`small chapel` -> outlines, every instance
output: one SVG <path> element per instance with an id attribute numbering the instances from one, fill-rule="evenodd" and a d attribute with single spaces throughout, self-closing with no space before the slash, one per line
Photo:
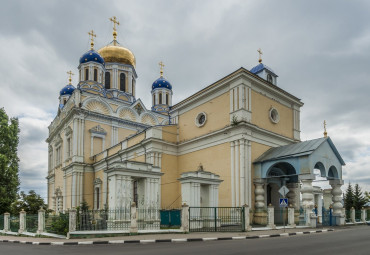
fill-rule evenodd
<path id="1" fill-rule="evenodd" d="M 282 89 L 283 85 L 278 84 L 278 75 L 262 61 L 261 49 L 259 61 L 255 67 L 248 69 L 242 67 L 211 84 L 206 84 L 202 89 L 179 102 L 172 101 L 176 81 L 167 81 L 161 61 L 159 77 L 147 85 L 152 101 L 151 107 L 144 105 L 137 93 L 136 59 L 134 53 L 119 43 L 117 30 L 118 20 L 113 16 L 113 40 L 100 49 L 94 49 L 94 32 L 90 31 L 91 47 L 79 59 L 76 84 L 72 83 L 72 71 L 68 72 L 70 82 L 60 90 L 57 115 L 49 126 L 48 147 L 48 166 L 47 181 L 49 209 L 60 213 L 79 206 L 85 201 L 91 210 L 129 208 L 134 201 L 138 208 L 179 208 L 185 203 L 191 207 L 239 207 L 247 204 L 253 209 L 255 222 L 264 222 L 264 209 L 270 204 L 279 207 L 279 189 L 285 185 L 288 189 L 289 204 L 298 210 L 302 207 L 311 208 L 315 207 L 313 191 L 314 170 L 319 170 L 321 177 L 325 177 L 332 187 L 333 213 L 341 214 L 343 207 L 341 203 L 342 168 L 345 164 L 333 142 L 327 134 L 314 140 L 300 141 L 300 112 L 303 105 L 302 100 Z"/>

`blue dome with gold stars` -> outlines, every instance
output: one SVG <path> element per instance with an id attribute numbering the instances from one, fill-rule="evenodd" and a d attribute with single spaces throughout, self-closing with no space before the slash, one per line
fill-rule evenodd
<path id="1" fill-rule="evenodd" d="M 80 59 L 80 64 L 89 62 L 91 61 L 99 63 L 104 65 L 104 60 L 99 53 L 94 50 L 89 50 L 89 51 L 82 55 Z"/>
<path id="2" fill-rule="evenodd" d="M 75 89 L 75 87 L 73 85 L 69 84 L 65 86 L 60 92 L 60 96 L 67 95 L 72 95 L 72 94 Z"/>
<path id="3" fill-rule="evenodd" d="M 156 89 L 157 88 L 166 88 L 172 90 L 172 86 L 169 81 L 168 81 L 162 77 L 159 78 L 155 81 L 153 82 L 152 86 L 152 90 Z"/>

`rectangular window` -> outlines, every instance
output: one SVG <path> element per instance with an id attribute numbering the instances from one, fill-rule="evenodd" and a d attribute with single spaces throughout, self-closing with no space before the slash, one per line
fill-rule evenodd
<path id="1" fill-rule="evenodd" d="M 85 70 L 85 80 L 89 80 L 89 71 L 87 67 Z"/>
<path id="2" fill-rule="evenodd" d="M 97 77 L 98 75 L 97 74 L 98 72 L 96 68 L 94 70 L 94 81 L 97 81 Z"/>

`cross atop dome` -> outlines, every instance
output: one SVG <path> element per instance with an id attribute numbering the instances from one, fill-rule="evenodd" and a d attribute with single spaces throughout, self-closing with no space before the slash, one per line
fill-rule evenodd
<path id="1" fill-rule="evenodd" d="M 113 37 L 115 41 L 117 37 L 117 34 L 116 25 L 120 25 L 119 21 L 117 20 L 116 16 L 114 16 L 110 18 L 110 21 L 113 22 Z"/>
<path id="2" fill-rule="evenodd" d="M 262 57 L 263 53 L 261 49 L 260 48 L 256 51 L 259 53 L 259 63 L 262 63 Z"/>
<path id="3" fill-rule="evenodd" d="M 162 61 L 160 63 L 159 61 L 160 71 L 160 77 L 163 77 L 163 67 L 165 66 Z"/>
<path id="4" fill-rule="evenodd" d="M 72 75 L 74 75 L 74 72 L 73 74 L 71 70 L 68 72 L 67 73 L 69 76 L 69 83 L 71 86 L 72 82 Z"/>
<path id="5" fill-rule="evenodd" d="M 96 33 L 95 35 L 93 30 L 91 30 L 91 31 L 87 33 L 90 35 L 91 39 L 90 38 L 91 42 L 91 50 L 93 50 L 94 42 L 94 37 L 96 37 Z"/>

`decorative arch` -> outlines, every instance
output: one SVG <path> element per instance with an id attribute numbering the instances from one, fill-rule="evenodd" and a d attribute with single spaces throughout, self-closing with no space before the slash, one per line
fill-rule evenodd
<path id="1" fill-rule="evenodd" d="M 328 174 L 328 179 L 339 179 L 338 171 L 336 167 L 335 166 L 331 166 L 329 169 Z"/>
<path id="2" fill-rule="evenodd" d="M 144 113 L 141 117 L 141 122 L 144 124 L 150 125 L 154 125 L 158 124 L 158 121 L 156 117 L 148 113 Z"/>
<path id="3" fill-rule="evenodd" d="M 315 164 L 314 169 L 319 169 L 320 171 L 320 173 L 321 177 L 325 177 L 327 176 L 326 174 L 326 170 L 324 164 L 321 162 L 319 161 Z"/>
<path id="4" fill-rule="evenodd" d="M 272 178 L 277 177 L 279 178 L 283 176 L 287 176 L 285 177 L 288 178 L 287 182 L 295 183 L 298 182 L 298 177 L 296 169 L 295 170 L 294 166 L 287 162 L 277 162 L 269 168 L 266 174 L 267 179 L 268 178 Z"/>
<path id="5" fill-rule="evenodd" d="M 138 117 L 136 113 L 130 108 L 124 107 L 126 108 L 122 108 L 117 110 L 118 114 L 119 117 L 123 119 L 126 119 L 132 121 L 136 121 L 137 117 Z"/>
<path id="6" fill-rule="evenodd" d="M 110 106 L 107 103 L 103 102 L 96 98 L 90 98 L 83 102 L 83 106 L 85 109 L 107 115 L 111 115 L 113 111 L 112 110 Z"/>

